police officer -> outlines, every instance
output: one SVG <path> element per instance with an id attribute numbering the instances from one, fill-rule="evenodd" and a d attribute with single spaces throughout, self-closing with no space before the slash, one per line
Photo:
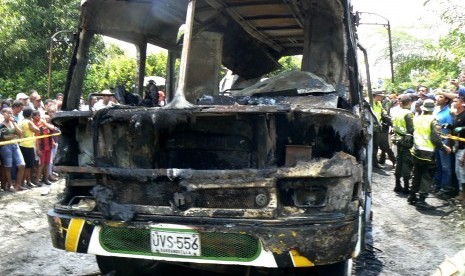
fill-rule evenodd
<path id="1" fill-rule="evenodd" d="M 410 150 L 413 145 L 413 134 L 414 130 L 413 123 L 413 114 L 410 109 L 413 100 L 411 96 L 407 94 L 399 96 L 399 100 L 401 109 L 397 110 L 393 117 L 393 142 L 397 147 L 397 151 L 395 173 L 395 186 L 394 191 L 397 193 L 403 192 L 405 194 L 409 194 L 409 182 L 411 177 L 412 167 L 412 156 Z M 401 179 L 403 177 L 404 187 L 402 187 Z"/>
<path id="2" fill-rule="evenodd" d="M 436 147 L 443 150 L 448 154 L 451 152 L 451 148 L 444 144 L 440 136 L 440 132 L 441 128 L 433 114 L 432 115 L 435 105 L 434 100 L 428 99 L 423 102 L 422 108 L 422 114 L 414 118 L 413 122 L 414 126 L 414 146 L 411 150 L 413 157 L 413 164 L 414 162 L 412 187 L 408 201 L 411 204 L 415 204 L 417 209 L 431 209 L 432 207 L 425 200 L 432 185 L 435 172 L 435 168 L 434 151 Z M 416 193 L 419 193 L 419 198 L 417 198 Z"/>
<path id="3" fill-rule="evenodd" d="M 388 125 L 390 125 L 391 118 L 387 114 L 383 107 L 383 103 L 382 102 L 385 96 L 385 91 L 377 91 L 373 93 L 374 99 L 373 106 L 373 110 L 378 122 L 374 128 L 373 139 L 373 167 L 383 169 L 384 167 L 380 165 L 377 158 L 378 148 L 382 149 L 383 153 L 387 152 L 392 162 L 395 164 L 394 155 L 389 145 L 388 140 L 389 132 L 388 134 Z M 387 125 L 387 129 L 385 125 L 383 129 L 383 124 Z"/>
<path id="4" fill-rule="evenodd" d="M 390 110 L 393 104 L 394 104 L 392 98 L 391 100 L 392 94 L 389 98 L 385 97 L 382 103 L 383 107 L 381 119 L 381 130 L 378 136 L 378 144 L 380 151 L 380 155 L 378 163 L 382 165 L 385 164 L 386 158 L 386 154 L 392 165 L 392 169 L 396 168 L 395 167 L 396 161 L 396 157 L 392 149 L 391 145 L 390 136 L 391 138 L 390 131 L 392 126 L 392 118 L 390 114 Z M 397 103 L 397 95 L 394 102 Z"/>

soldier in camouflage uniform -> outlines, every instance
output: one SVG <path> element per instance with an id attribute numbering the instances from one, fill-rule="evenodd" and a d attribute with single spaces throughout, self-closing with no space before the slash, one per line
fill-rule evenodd
<path id="1" fill-rule="evenodd" d="M 387 153 L 389 158 L 394 165 L 395 163 L 395 156 L 390 147 L 389 142 L 389 127 L 391 124 L 391 118 L 387 114 L 382 102 L 385 97 L 385 91 L 377 91 L 373 93 L 374 98 L 373 105 L 373 110 L 378 122 L 375 126 L 373 130 L 373 168 L 383 169 L 384 167 L 379 164 L 385 164 L 385 154 Z M 377 153 L 379 148 L 381 151 L 380 163 L 378 160 Z"/>
<path id="2" fill-rule="evenodd" d="M 432 208 L 425 200 L 432 185 L 435 172 L 435 156 L 434 152 L 436 148 L 444 151 L 449 155 L 452 149 L 443 143 L 440 134 L 441 127 L 432 113 L 435 106 L 435 102 L 429 98 L 423 102 L 422 109 L 422 114 L 414 118 L 414 147 L 411 149 L 414 163 L 412 187 L 408 201 L 411 204 L 415 204 L 417 209 L 428 209 Z M 416 193 L 419 193 L 419 198 L 416 197 Z"/>
<path id="3" fill-rule="evenodd" d="M 409 182 L 411 177 L 412 167 L 412 156 L 409 149 L 413 146 L 413 134 L 414 130 L 413 125 L 413 113 L 409 110 L 413 99 L 408 95 L 402 95 L 399 100 L 402 108 L 401 110 L 397 111 L 393 117 L 393 142 L 397 147 L 397 151 L 395 173 L 395 186 L 394 191 L 397 193 L 403 192 L 405 194 L 409 194 Z M 402 187 L 401 178 L 403 178 L 404 183 L 404 187 Z"/>

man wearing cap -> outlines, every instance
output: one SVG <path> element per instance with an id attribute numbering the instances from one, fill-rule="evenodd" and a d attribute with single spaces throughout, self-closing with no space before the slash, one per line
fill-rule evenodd
<path id="1" fill-rule="evenodd" d="M 378 148 L 387 153 L 392 162 L 395 163 L 394 154 L 390 148 L 388 141 L 389 133 L 387 128 L 387 131 L 385 126 L 383 132 L 383 123 L 388 125 L 388 129 L 390 124 L 390 119 L 386 112 L 383 108 L 382 102 L 385 96 L 384 91 L 378 91 L 373 93 L 373 110 L 378 122 L 377 126 L 374 127 L 373 148 L 373 167 L 378 168 L 383 168 L 379 163 L 377 158 Z"/>
<path id="2" fill-rule="evenodd" d="M 392 164 L 392 169 L 396 168 L 395 167 L 396 161 L 396 157 L 391 147 L 390 136 L 390 131 L 392 124 L 392 118 L 390 114 L 390 110 L 392 109 L 392 106 L 397 104 L 397 99 L 395 93 L 392 97 L 396 100 L 391 100 L 391 94 L 389 98 L 385 97 L 382 103 L 383 105 L 383 110 L 380 123 L 381 123 L 381 130 L 378 134 L 378 143 L 380 150 L 380 155 L 378 161 L 379 164 L 384 165 L 386 160 L 386 154 Z"/>
<path id="3" fill-rule="evenodd" d="M 413 157 L 413 164 L 414 162 L 413 173 L 412 188 L 408 200 L 411 205 L 415 204 L 417 209 L 430 209 L 433 207 L 425 202 L 432 184 L 435 171 L 435 161 L 434 154 L 435 148 L 441 149 L 448 154 L 451 152 L 451 148 L 443 143 L 439 131 L 441 128 L 433 114 L 435 103 L 432 99 L 426 99 L 421 107 L 423 113 L 413 119 L 414 131 L 414 145 L 411 150 Z M 417 198 L 416 193 L 419 193 L 419 198 Z"/>
<path id="4" fill-rule="evenodd" d="M 29 106 L 29 96 L 24 93 L 21 92 L 16 95 L 16 100 L 20 100 L 23 104 L 24 108 L 26 106 Z"/>
<path id="5" fill-rule="evenodd" d="M 398 193 L 402 192 L 405 194 L 409 194 L 409 183 L 411 176 L 413 162 L 410 150 L 413 145 L 413 134 L 414 130 L 413 123 L 413 113 L 409 110 L 412 102 L 412 97 L 407 94 L 399 96 L 399 100 L 401 109 L 397 111 L 393 117 L 393 142 L 397 147 L 397 151 L 395 173 L 395 185 L 394 192 Z M 403 188 L 402 186 L 401 179 L 403 179 Z"/>
<path id="6" fill-rule="evenodd" d="M 428 99 L 428 95 L 427 97 L 428 92 L 428 88 L 425 86 L 419 86 L 418 89 L 418 91 L 416 95 L 414 93 L 414 97 L 416 97 L 416 98 L 412 104 L 411 109 L 415 116 L 421 115 L 422 113 L 421 107 L 423 104 L 424 100 Z"/>
<path id="7" fill-rule="evenodd" d="M 101 94 L 105 94 L 102 98 L 95 103 L 93 107 L 95 111 L 99 110 L 104 108 L 113 106 L 114 104 L 111 100 L 111 99 L 113 96 L 113 95 L 110 90 L 106 89 L 107 90 L 103 90 Z"/>

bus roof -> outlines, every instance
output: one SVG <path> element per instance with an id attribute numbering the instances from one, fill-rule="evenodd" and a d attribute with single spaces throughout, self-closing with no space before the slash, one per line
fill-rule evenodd
<path id="1" fill-rule="evenodd" d="M 223 51 L 223 64 L 236 73 L 248 78 L 257 77 L 278 68 L 277 60 L 282 56 L 303 54 L 306 40 L 311 40 L 313 45 L 324 45 L 325 51 L 337 53 L 340 60 L 343 46 L 342 40 L 344 11 L 344 5 L 348 5 L 348 0 L 224 0 L 197 0 L 196 7 L 194 33 L 207 30 L 225 33 Z M 188 0 L 134 0 L 130 1 L 112 0 L 87 0 L 82 3 L 81 27 L 93 32 L 136 44 L 150 43 L 171 50 L 181 50 L 177 38 L 179 28 L 185 21 Z M 334 43 L 327 43 L 329 36 L 338 36 Z M 247 65 L 239 65 L 246 55 Z M 303 29 L 312 29 L 311 34 L 306 34 Z"/>

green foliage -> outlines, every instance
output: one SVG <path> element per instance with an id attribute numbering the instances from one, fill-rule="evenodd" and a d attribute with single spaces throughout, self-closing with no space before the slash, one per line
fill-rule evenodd
<path id="1" fill-rule="evenodd" d="M 34 0 L 0 0 L 0 16 L 2 20 L 0 26 L 0 69 L 0 87 L 2 87 L 1 95 L 5 98 L 12 97 L 19 92 L 26 92 L 30 89 L 36 89 L 45 96 L 48 82 L 48 68 L 50 41 L 51 36 L 58 31 L 77 29 L 80 0 L 56 0 L 52 1 Z M 61 71 L 67 69 L 71 52 L 71 46 L 63 40 L 59 35 L 54 55 L 54 70 Z"/>
<path id="2" fill-rule="evenodd" d="M 395 68 L 395 76 L 396 84 L 391 84 L 390 88 L 398 91 L 402 91 L 408 88 L 413 88 L 419 85 L 424 85 L 433 88 L 441 88 L 446 89 L 450 88 L 450 79 L 456 78 L 460 72 L 460 68 L 461 58 L 464 56 L 465 52 L 462 46 L 465 41 L 465 36 L 457 31 L 453 31 L 439 40 L 439 42 L 435 44 L 428 40 L 409 39 L 405 37 L 401 38 L 408 41 L 407 45 L 397 44 L 398 50 L 394 58 Z M 412 41 L 415 41 L 416 46 L 411 45 Z"/>
<path id="3" fill-rule="evenodd" d="M 168 57 L 166 52 L 164 52 L 160 51 L 160 52 L 148 55 L 147 57 L 146 68 L 146 76 L 155 76 L 166 77 L 166 66 Z"/>
<path id="4" fill-rule="evenodd" d="M 281 66 L 281 68 L 266 75 L 266 77 L 269 77 L 277 75 L 280 73 L 293 70 L 300 70 L 301 64 L 301 56 L 285 56 L 281 58 L 278 61 Z"/>
<path id="5" fill-rule="evenodd" d="M 116 44 L 109 44 L 104 49 L 100 49 L 100 54 L 92 58 L 86 75 L 86 79 L 84 82 L 84 97 L 91 93 L 101 91 L 105 89 L 113 88 L 119 85 L 121 85 L 131 92 L 135 82 L 135 75 L 137 62 L 135 58 L 130 56 Z M 150 54 L 148 54 L 146 62 L 146 77 L 151 75 L 165 77 L 166 75 L 166 71 L 167 53 L 162 51 Z M 94 48 L 93 53 L 97 52 Z"/>
<path id="6" fill-rule="evenodd" d="M 465 42 L 464 24 L 462 20 L 456 20 L 464 17 L 464 9 L 458 7 L 465 7 L 463 1 L 453 0 L 427 0 L 424 5 L 435 10 L 439 17 L 448 25 L 449 33 L 436 42 L 428 38 L 419 39 L 405 33 L 398 32 L 393 34 L 393 47 L 395 51 L 394 59 L 396 84 L 390 84 L 390 88 L 400 91 L 420 85 L 425 85 L 432 88 L 437 88 L 450 89 L 450 79 L 455 78 L 465 69 L 465 49 L 463 46 Z"/>

